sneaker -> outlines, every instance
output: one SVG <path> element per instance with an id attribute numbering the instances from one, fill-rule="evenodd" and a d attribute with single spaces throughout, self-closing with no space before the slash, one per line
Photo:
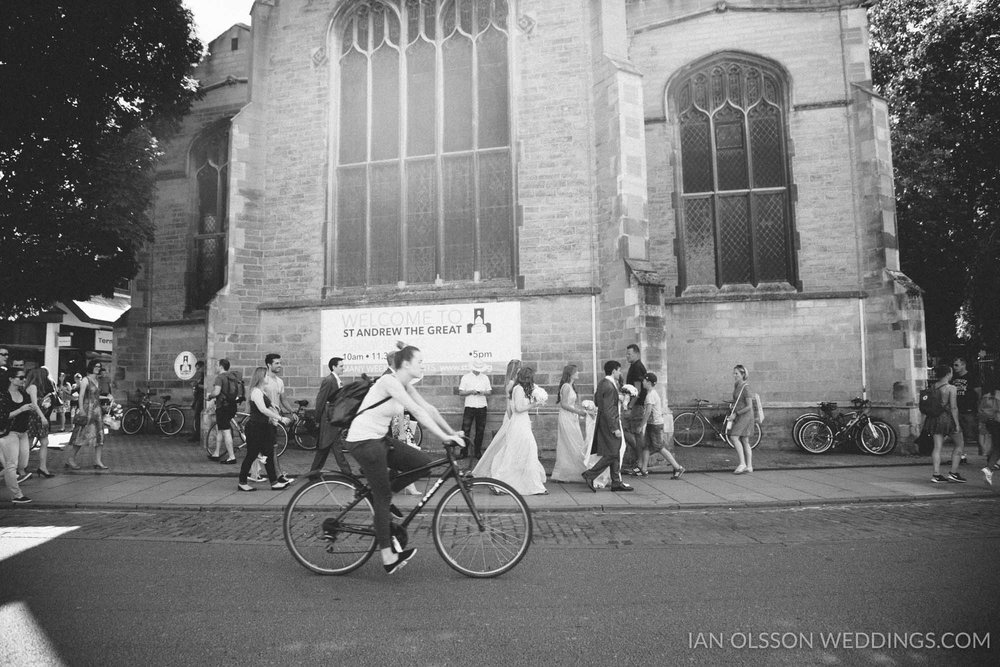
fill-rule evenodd
<path id="1" fill-rule="evenodd" d="M 393 574 L 403 568 L 416 552 L 416 548 L 405 550 L 399 553 L 399 558 L 394 563 L 388 564 L 384 564 L 384 568 L 387 574 Z"/>
<path id="2" fill-rule="evenodd" d="M 746 473 L 753 473 L 754 471 L 755 470 L 751 467 L 753 466 L 747 466 L 746 471 Z"/>
<path id="3" fill-rule="evenodd" d="M 26 504 L 32 502 L 31 499 L 26 496 L 22 495 L 22 496 L 11 499 L 14 504 Z"/>
<path id="4" fill-rule="evenodd" d="M 988 486 L 992 486 L 993 480 L 993 472 L 987 467 L 980 469 L 984 476 L 986 482 Z"/>
<path id="5" fill-rule="evenodd" d="M 947 480 L 944 476 L 939 474 L 934 474 L 936 475 L 932 475 L 931 482 L 934 483 L 943 483 L 947 482 Z"/>
<path id="6" fill-rule="evenodd" d="M 232 465 L 237 463 L 237 458 L 232 458 L 234 459 L 222 460 L 218 461 L 222 464 L 227 465 Z"/>
<path id="7" fill-rule="evenodd" d="M 686 470 L 685 468 L 681 467 L 677 469 L 676 469 L 673 474 L 671 478 L 675 480 L 680 478 Z"/>
<path id="8" fill-rule="evenodd" d="M 32 477 L 33 473 L 26 471 L 20 475 L 18 475 L 17 479 L 17 483 L 19 484 L 23 483 Z"/>
<path id="9" fill-rule="evenodd" d="M 282 490 L 286 488 L 291 484 L 287 481 L 283 481 L 279 479 L 272 484 L 270 488 L 273 490 Z"/>
<path id="10" fill-rule="evenodd" d="M 992 466 L 992 470 L 995 471 L 1000 471 L 1000 462 L 997 462 Z"/>
<path id="11" fill-rule="evenodd" d="M 257 476 L 248 476 L 248 482 L 262 483 L 267 481 L 267 479 L 266 478 L 259 475 L 255 475 Z"/>
<path id="12" fill-rule="evenodd" d="M 734 470 L 734 474 L 743 474 L 747 472 L 747 467 L 745 464 L 741 464 Z"/>
<path id="13" fill-rule="evenodd" d="M 277 478 L 277 481 L 281 482 L 285 482 L 289 484 L 293 483 L 294 482 L 296 478 L 292 477 L 288 477 L 284 475 L 282 475 Z"/>
<path id="14" fill-rule="evenodd" d="M 958 483 L 965 483 L 968 481 L 963 477 L 959 473 L 951 472 L 948 476 L 948 481 Z"/>
<path id="15" fill-rule="evenodd" d="M 240 491 L 247 492 L 251 492 L 256 490 L 256 489 L 248 484 L 238 484 L 238 490 Z"/>

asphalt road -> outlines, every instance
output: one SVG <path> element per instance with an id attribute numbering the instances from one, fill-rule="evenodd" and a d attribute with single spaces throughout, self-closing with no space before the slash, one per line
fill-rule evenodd
<path id="1" fill-rule="evenodd" d="M 130 513 L 21 511 L 0 516 L 0 551 L 13 554 L 0 561 L 0 639 L 7 664 L 127 665 L 292 664 L 365 665 L 483 665 L 846 664 L 997 664 L 1000 653 L 1000 577 L 996 568 L 1000 544 L 1000 503 L 991 499 L 899 504 L 621 514 L 555 513 L 536 515 L 536 539 L 525 561 L 498 580 L 469 580 L 448 568 L 436 553 L 424 526 L 410 537 L 420 553 L 400 574 L 387 578 L 375 560 L 347 577 L 318 577 L 295 564 L 280 539 L 280 516 L 262 512 L 176 512 Z M 69 532 L 34 546 L 30 536 L 52 532 L 56 526 Z M 968 649 L 929 648 L 940 643 L 970 645 Z"/>

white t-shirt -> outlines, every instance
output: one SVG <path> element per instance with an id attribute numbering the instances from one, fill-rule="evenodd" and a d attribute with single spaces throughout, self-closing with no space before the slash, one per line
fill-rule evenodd
<path id="1" fill-rule="evenodd" d="M 284 391 L 284 384 L 282 379 L 276 376 L 266 375 L 260 386 L 263 392 L 271 401 L 272 407 L 275 411 L 280 413 L 283 409 L 280 398 Z"/>
<path id="2" fill-rule="evenodd" d="M 471 391 L 475 390 L 487 393 L 491 391 L 491 385 L 488 376 L 484 373 L 475 374 L 470 372 L 462 377 L 459 387 L 459 391 Z M 465 407 L 474 408 L 483 408 L 487 407 L 487 399 L 485 395 L 471 394 L 465 397 Z"/>
<path id="3" fill-rule="evenodd" d="M 645 405 L 650 407 L 650 411 L 647 423 L 655 425 L 663 425 L 662 402 L 658 393 L 655 389 L 647 392 Z"/>

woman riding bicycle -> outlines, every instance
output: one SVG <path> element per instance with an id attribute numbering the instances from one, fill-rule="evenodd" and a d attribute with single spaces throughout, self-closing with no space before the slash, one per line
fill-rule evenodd
<path id="1" fill-rule="evenodd" d="M 412 383 L 423 377 L 422 354 L 417 347 L 399 345 L 393 360 L 394 373 L 381 376 L 370 389 L 360 405 L 346 437 L 345 447 L 354 457 L 361 467 L 372 493 L 375 532 L 386 572 L 391 574 L 401 568 L 415 553 L 416 549 L 408 549 L 396 554 L 392 548 L 390 508 L 393 492 L 404 488 L 420 476 L 401 475 L 390 482 L 389 468 L 398 471 L 412 470 L 431 463 L 432 459 L 428 454 L 387 436 L 393 418 L 405 409 L 426 429 L 442 440 L 464 447 L 464 440 L 445 421 L 437 410 L 418 394 Z"/>

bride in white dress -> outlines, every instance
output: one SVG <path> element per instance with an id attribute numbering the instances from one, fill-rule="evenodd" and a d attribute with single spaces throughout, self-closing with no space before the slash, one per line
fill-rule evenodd
<path id="1" fill-rule="evenodd" d="M 579 421 L 580 416 L 586 416 L 587 411 L 580 406 L 577 401 L 578 396 L 575 390 L 575 382 L 579 376 L 578 368 L 574 363 L 564 367 L 558 391 L 557 402 L 560 409 L 558 415 L 558 430 L 555 462 L 551 476 L 552 480 L 560 482 L 579 482 L 582 473 L 588 469 L 586 463 L 589 448 L 584 440 Z"/>
<path id="2" fill-rule="evenodd" d="M 474 469 L 472 474 L 477 477 L 491 477 L 509 484 L 522 495 L 547 494 L 545 486 L 546 473 L 538 459 L 537 444 L 532 432 L 529 411 L 532 406 L 544 403 L 547 398 L 545 391 L 533 384 L 534 370 L 524 366 L 518 373 L 517 380 L 509 394 L 507 418 Z"/>

